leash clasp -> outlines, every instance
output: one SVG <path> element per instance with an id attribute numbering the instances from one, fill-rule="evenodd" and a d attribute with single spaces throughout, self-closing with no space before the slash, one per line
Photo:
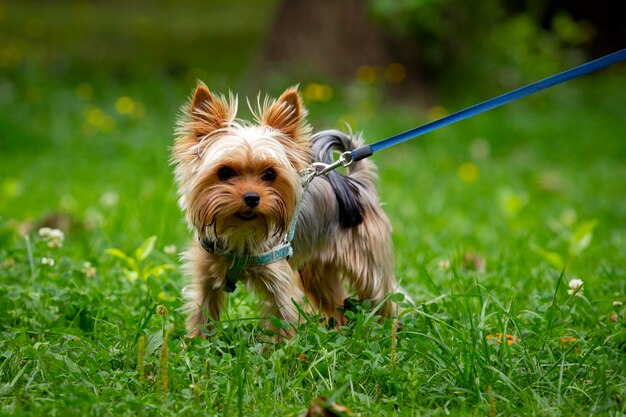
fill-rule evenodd
<path id="1" fill-rule="evenodd" d="M 326 174 L 336 169 L 341 166 L 346 167 L 350 166 L 354 161 L 353 155 L 352 151 L 347 151 L 342 153 L 336 161 L 331 164 L 327 164 L 320 162 L 314 162 L 312 165 L 315 171 L 314 176 L 321 176 Z"/>

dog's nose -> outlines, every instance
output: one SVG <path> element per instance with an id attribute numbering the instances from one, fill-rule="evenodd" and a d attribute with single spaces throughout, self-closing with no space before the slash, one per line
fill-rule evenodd
<path id="1" fill-rule="evenodd" d="M 246 205 L 250 208 L 253 208 L 259 205 L 260 201 L 260 197 L 258 193 L 254 192 L 248 192 L 243 195 L 243 200 Z"/>

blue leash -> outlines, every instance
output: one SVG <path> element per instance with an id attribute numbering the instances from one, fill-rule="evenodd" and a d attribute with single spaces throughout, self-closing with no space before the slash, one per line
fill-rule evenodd
<path id="1" fill-rule="evenodd" d="M 313 178 L 327 173 L 341 166 L 347 167 L 354 162 L 368 157 L 379 151 L 481 113 L 578 77 L 601 69 L 626 59 L 626 48 L 619 51 L 581 65 L 542 80 L 501 95 L 434 121 L 388 138 L 375 143 L 342 153 L 337 161 L 331 164 L 314 163 L 310 172 L 303 172 L 305 178 L 303 184 L 305 192 Z M 201 238 L 200 243 L 205 250 L 227 259 L 231 264 L 226 274 L 225 292 L 233 292 L 247 265 L 266 265 L 290 257 L 293 253 L 291 243 L 293 239 L 300 205 L 291 224 L 284 243 L 269 251 L 259 255 L 238 254 L 226 251 L 218 247 L 217 242 Z"/>
<path id="2" fill-rule="evenodd" d="M 320 174 L 326 173 L 340 165 L 346 166 L 354 162 L 368 157 L 377 152 L 443 127 L 479 114 L 546 89 L 573 79 L 604 68 L 616 63 L 626 60 L 626 49 L 621 50 L 573 68 L 493 98 L 442 118 L 372 144 L 361 147 L 343 154 L 338 161 L 322 170 Z"/>

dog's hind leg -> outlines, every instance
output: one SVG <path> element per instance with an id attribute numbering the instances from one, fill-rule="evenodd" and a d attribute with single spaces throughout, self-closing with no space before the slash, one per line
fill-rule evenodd
<path id="1" fill-rule="evenodd" d="M 337 259 L 346 273 L 346 277 L 354 291 L 361 300 L 370 300 L 375 307 L 384 302 L 388 294 L 398 289 L 394 274 L 394 264 L 393 247 L 391 239 L 391 228 L 387 219 L 382 212 L 367 211 L 362 224 L 344 234 L 338 242 Z M 396 307 L 394 303 L 388 301 L 379 307 L 379 314 L 388 317 L 395 313 Z"/>
<path id="2" fill-rule="evenodd" d="M 317 261 L 314 261 L 307 264 L 300 270 L 302 285 L 311 305 L 318 310 L 328 319 L 334 319 L 337 325 L 342 325 L 346 322 L 344 314 L 337 309 L 342 307 L 346 294 L 343 286 L 341 274 L 337 267 Z"/>

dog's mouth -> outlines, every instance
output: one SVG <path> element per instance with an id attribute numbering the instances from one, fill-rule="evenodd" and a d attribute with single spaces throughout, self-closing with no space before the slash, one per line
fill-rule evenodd
<path id="1" fill-rule="evenodd" d="M 246 221 L 250 221 L 255 219 L 258 217 L 258 213 L 257 213 L 253 211 L 246 211 L 244 212 L 240 212 L 236 213 L 236 217 L 237 217 L 242 220 Z"/>

